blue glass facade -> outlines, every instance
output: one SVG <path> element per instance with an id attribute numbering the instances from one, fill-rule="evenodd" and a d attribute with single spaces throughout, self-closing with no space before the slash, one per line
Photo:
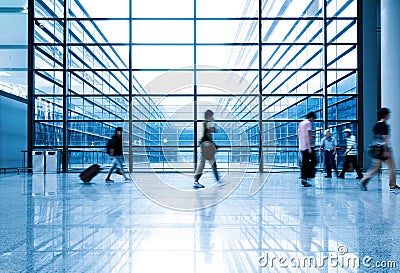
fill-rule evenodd
<path id="1" fill-rule="evenodd" d="M 245 1 L 176 0 L 167 4 L 163 1 L 155 1 L 151 4 L 137 0 L 119 0 L 112 5 L 106 1 L 97 2 L 72 0 L 35 0 L 35 24 L 34 47 L 34 127 L 32 148 L 58 148 L 67 154 L 64 168 L 68 170 L 94 163 L 106 164 L 105 144 L 117 126 L 124 127 L 126 155 L 132 167 L 150 163 L 154 167 L 193 169 L 198 156 L 197 147 L 202 134 L 202 123 L 205 109 L 212 109 L 218 122 L 219 132 L 214 136 L 219 149 L 218 158 L 221 168 L 230 167 L 231 163 L 244 162 L 256 167 L 262 153 L 265 165 L 297 166 L 297 126 L 308 111 L 315 111 L 319 119 L 314 124 L 317 142 L 321 139 L 323 130 L 330 127 L 343 145 L 341 132 L 345 128 L 352 128 L 357 133 L 358 113 L 358 35 L 357 0 Z"/>

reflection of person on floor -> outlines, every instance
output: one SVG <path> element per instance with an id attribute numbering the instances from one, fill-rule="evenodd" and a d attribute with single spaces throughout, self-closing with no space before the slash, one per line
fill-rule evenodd
<path id="1" fill-rule="evenodd" d="M 199 164 L 196 170 L 194 178 L 194 188 L 204 188 L 204 185 L 200 184 L 199 181 L 205 166 L 205 161 L 208 160 L 211 165 L 214 175 L 217 181 L 219 181 L 219 175 L 217 169 L 217 165 L 215 160 L 215 156 L 216 148 L 212 140 L 212 133 L 216 133 L 216 129 L 213 116 L 213 112 L 210 110 L 205 111 L 205 120 L 203 124 L 203 135 L 200 146 L 201 152 L 201 159 Z"/>
<path id="2" fill-rule="evenodd" d="M 339 178 L 344 179 L 345 177 L 345 173 L 349 168 L 351 163 L 357 173 L 357 179 L 362 179 L 363 175 L 359 166 L 357 162 L 357 156 L 358 154 L 357 149 L 357 144 L 355 136 L 351 134 L 351 129 L 348 128 L 344 130 L 344 131 L 346 138 L 346 150 L 344 154 L 345 156 L 345 161 L 343 165 L 343 168 L 341 172 L 338 177 Z"/>
<path id="3" fill-rule="evenodd" d="M 382 108 L 379 110 L 378 117 L 379 121 L 375 125 L 373 129 L 375 141 L 383 144 L 384 151 L 381 159 L 374 159 L 373 164 L 367 172 L 365 178 L 361 180 L 360 187 L 362 191 L 367 191 L 366 185 L 373 175 L 378 172 L 381 168 L 383 162 L 387 162 L 386 163 L 388 167 L 389 177 L 389 183 L 390 191 L 398 191 L 400 188 L 396 183 L 396 174 L 395 165 L 394 161 L 393 154 L 390 142 L 390 127 L 386 123 L 390 116 L 390 110 L 387 108 Z"/>
<path id="4" fill-rule="evenodd" d="M 112 137 L 110 151 L 110 156 L 112 157 L 113 163 L 112 167 L 111 168 L 108 173 L 106 180 L 107 183 L 111 183 L 114 182 L 111 178 L 111 174 L 115 169 L 119 169 L 120 174 L 122 174 L 126 182 L 130 180 L 129 176 L 128 178 L 123 171 L 123 162 L 124 162 L 122 142 L 122 131 L 123 131 L 122 127 L 117 127 L 113 136 Z"/>

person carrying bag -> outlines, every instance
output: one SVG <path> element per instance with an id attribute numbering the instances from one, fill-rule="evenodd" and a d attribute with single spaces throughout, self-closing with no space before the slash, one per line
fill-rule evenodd
<path id="1" fill-rule="evenodd" d="M 391 192 L 398 191 L 400 188 L 396 183 L 396 176 L 395 165 L 391 147 L 390 144 L 390 127 L 386 122 L 390 116 L 390 110 L 387 108 L 381 108 L 378 113 L 378 121 L 375 125 L 373 129 L 374 135 L 374 144 L 370 146 L 370 153 L 374 159 L 372 164 L 365 177 L 361 180 L 360 185 L 360 189 L 363 191 L 367 191 L 366 185 L 375 173 L 377 173 L 381 168 L 383 162 L 387 162 L 386 163 L 388 167 L 389 177 L 389 186 Z"/>

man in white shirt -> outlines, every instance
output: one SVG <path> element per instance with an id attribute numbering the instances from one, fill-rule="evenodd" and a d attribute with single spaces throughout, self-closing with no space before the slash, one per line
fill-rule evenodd
<path id="1" fill-rule="evenodd" d="M 344 179 L 345 177 L 345 173 L 348 169 L 350 165 L 350 163 L 352 164 L 357 173 L 357 179 L 362 179 L 363 177 L 362 171 L 358 165 L 357 160 L 357 144 L 355 136 L 351 134 L 351 129 L 347 128 L 344 132 L 346 136 L 346 150 L 344 154 L 345 156 L 345 161 L 343 165 L 343 168 L 338 178 Z"/>
<path id="2" fill-rule="evenodd" d="M 326 174 L 325 178 L 331 178 L 332 176 L 332 169 L 334 169 L 336 173 L 336 177 L 337 176 L 339 175 L 337 170 L 335 157 L 336 153 L 336 149 L 337 143 L 335 138 L 331 135 L 331 131 L 328 129 L 326 130 L 325 131 L 325 136 L 321 141 L 320 150 L 322 151 L 323 149 L 324 153 L 325 163 L 325 167 L 327 175 Z"/>
<path id="3" fill-rule="evenodd" d="M 311 132 L 312 132 L 312 123 L 316 118 L 316 114 L 313 112 L 311 112 L 306 115 L 306 119 L 300 123 L 298 128 L 299 148 L 302 158 L 301 163 L 301 182 L 304 187 L 308 187 L 313 186 L 307 182 L 307 178 L 315 178 L 315 170 L 316 160 L 315 155 L 313 149 L 312 139 L 313 139 Z"/>

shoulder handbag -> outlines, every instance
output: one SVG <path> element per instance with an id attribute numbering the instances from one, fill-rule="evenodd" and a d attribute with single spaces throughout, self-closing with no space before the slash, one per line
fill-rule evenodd
<path id="1" fill-rule="evenodd" d="M 384 144 L 382 143 L 375 142 L 371 144 L 370 144 L 368 148 L 368 153 L 372 158 L 381 160 L 385 160 L 387 158 L 385 157 L 384 156 Z"/>

